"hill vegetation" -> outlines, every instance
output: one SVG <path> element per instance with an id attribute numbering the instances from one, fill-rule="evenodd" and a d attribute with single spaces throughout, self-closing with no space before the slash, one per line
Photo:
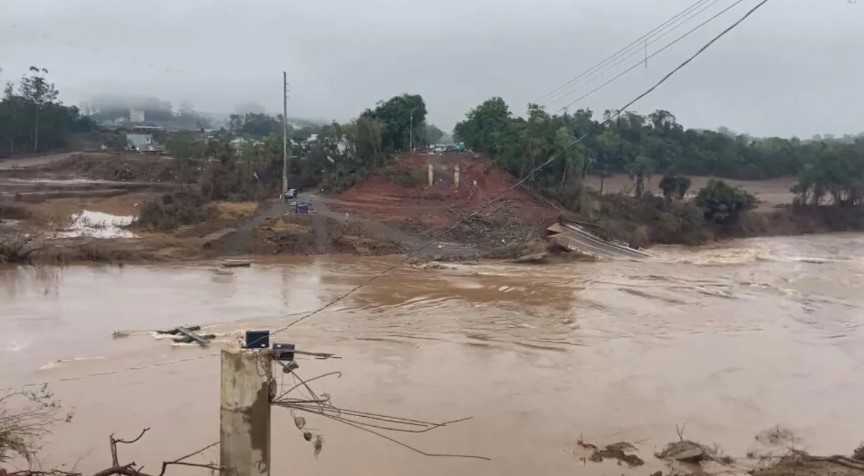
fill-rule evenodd
<path id="1" fill-rule="evenodd" d="M 669 236 L 694 225 L 693 216 L 700 216 L 712 226 L 731 226 L 756 205 L 756 198 L 718 178 L 757 179 L 796 176 L 800 179 L 793 189 L 796 207 L 860 208 L 864 203 L 864 138 L 756 138 L 722 129 L 716 131 L 685 128 L 670 111 L 658 110 L 645 116 L 632 111 L 604 111 L 600 118 L 587 108 L 555 115 L 532 103 L 523 118 L 513 113 L 502 98 L 491 98 L 469 111 L 454 129 L 454 137 L 476 152 L 481 153 L 542 196 L 557 201 L 590 222 L 614 215 L 617 208 L 628 212 L 619 216 L 634 216 L 639 209 L 655 218 L 664 210 L 682 220 L 669 218 Z M 290 188 L 314 188 L 334 192 L 347 189 L 412 148 L 422 148 L 441 139 L 445 133 L 426 121 L 427 107 L 421 95 L 403 94 L 378 103 L 348 122 L 323 125 L 308 124 L 291 129 L 288 174 Z M 277 196 L 282 184 L 282 116 L 270 116 L 258 108 L 246 107 L 231 116 L 223 128 L 204 140 L 200 132 L 171 133 L 162 141 L 176 161 L 177 180 L 195 186 L 206 200 L 257 200 Z M 8 83 L 0 107 L 0 155 L 62 148 L 71 133 L 93 129 L 94 124 L 75 108 L 62 105 L 56 87 L 46 79 L 47 71 L 34 67 L 16 84 Z M 631 198 L 604 200 L 603 177 L 624 173 L 632 179 Z M 658 175 L 663 197 L 648 204 L 625 204 L 625 200 L 647 201 L 648 181 Z M 687 174 L 718 177 L 701 190 L 691 191 Z M 151 101 L 141 105 L 156 116 L 170 114 L 170 105 Z M 600 176 L 599 194 L 584 185 L 587 175 Z M 187 117 L 197 128 L 204 123 L 192 121 L 194 114 L 188 106 Z"/>
<path id="2" fill-rule="evenodd" d="M 658 110 L 645 116 L 631 111 L 605 111 L 600 119 L 591 110 L 581 109 L 572 113 L 550 114 L 538 105 L 529 105 L 526 118 L 515 116 L 502 98 L 491 98 L 468 112 L 465 119 L 455 126 L 455 136 L 476 151 L 487 153 L 502 167 L 515 176 L 526 180 L 526 185 L 577 210 L 584 208 L 584 178 L 588 173 L 601 177 L 599 195 L 603 195 L 603 178 L 615 173 L 626 173 L 633 181 L 634 198 L 642 198 L 646 181 L 655 175 L 662 175 L 661 187 L 667 204 L 684 198 L 691 184 L 684 174 L 743 179 L 763 179 L 798 175 L 799 183 L 791 190 L 797 195 L 795 206 L 817 206 L 858 207 L 864 199 L 864 137 L 846 137 L 842 140 L 820 137 L 809 140 L 775 138 L 756 138 L 722 129 L 718 131 L 686 129 L 670 111 Z M 721 225 L 734 225 L 743 213 L 755 207 L 757 198 L 720 180 L 714 180 L 698 193 L 693 204 L 701 209 L 706 220 Z M 557 159 L 545 165 L 551 156 Z"/>

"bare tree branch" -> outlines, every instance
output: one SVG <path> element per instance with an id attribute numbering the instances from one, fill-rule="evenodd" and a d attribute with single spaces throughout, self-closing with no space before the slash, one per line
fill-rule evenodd
<path id="1" fill-rule="evenodd" d="M 151 429 L 148 427 L 144 428 L 138 436 L 132 440 L 115 439 L 113 433 L 109 436 L 110 444 L 110 449 L 112 457 L 112 462 L 115 468 L 116 467 L 120 466 L 118 460 L 117 445 L 118 443 L 129 444 L 133 444 L 141 439 L 144 435 L 144 434 Z"/>
<path id="2" fill-rule="evenodd" d="M 212 469 L 222 471 L 229 471 L 233 473 L 235 470 L 215 465 L 211 463 L 209 464 L 202 464 L 190 463 L 183 461 L 193 456 L 200 454 L 209 449 L 219 444 L 221 442 L 217 441 L 190 454 L 169 462 L 163 462 L 162 470 L 158 476 L 164 476 L 166 470 L 169 465 L 173 465 L 194 466 Z"/>
<path id="3" fill-rule="evenodd" d="M 165 476 L 168 467 L 173 465 L 204 468 L 219 472 L 219 474 L 235 474 L 234 469 L 218 465 L 214 463 L 193 463 L 186 460 L 218 445 L 218 441 L 186 455 L 171 461 L 163 461 L 161 472 L 157 476 Z M 97 472 L 92 476 L 155 476 L 143 472 L 143 466 L 139 468 L 135 462 L 122 465 L 115 463 L 109 468 Z M 60 470 L 42 471 L 26 470 L 9 474 L 17 476 L 84 476 L 79 472 L 68 472 Z M 115 439 L 112 433 L 110 438 L 112 459 L 117 461 L 117 443 L 132 444 L 140 440 L 150 428 L 145 428 L 134 440 Z"/>

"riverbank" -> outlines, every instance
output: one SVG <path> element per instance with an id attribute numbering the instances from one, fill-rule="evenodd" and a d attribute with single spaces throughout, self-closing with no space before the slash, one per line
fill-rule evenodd
<path id="1" fill-rule="evenodd" d="M 290 204 L 275 200 L 259 202 L 212 202 L 202 197 L 174 159 L 133 154 L 75 154 L 13 167 L 0 171 L 0 252 L 7 262 L 62 264 L 85 261 L 119 263 L 185 261 L 240 255 L 250 256 L 343 254 L 374 255 L 417 253 L 422 260 L 516 259 L 543 256 L 526 262 L 544 261 L 552 253 L 566 253 L 566 249 L 547 241 L 547 227 L 562 220 L 586 224 L 591 233 L 642 249 L 657 244 L 702 244 L 718 240 L 758 236 L 789 235 L 864 230 L 864 212 L 856 208 L 763 206 L 746 214 L 733 226 L 720 226 L 707 222 L 690 201 L 670 201 L 651 195 L 637 199 L 618 193 L 601 195 L 588 190 L 577 213 L 516 185 L 515 180 L 483 158 L 466 153 L 438 155 L 408 154 L 342 192 L 301 193 L 299 200 L 312 203 L 312 214 L 295 214 Z M 753 182 L 753 190 L 765 190 L 768 185 Z M 612 178 L 609 184 L 621 186 L 622 178 Z M 770 182 L 771 191 L 782 181 Z"/>

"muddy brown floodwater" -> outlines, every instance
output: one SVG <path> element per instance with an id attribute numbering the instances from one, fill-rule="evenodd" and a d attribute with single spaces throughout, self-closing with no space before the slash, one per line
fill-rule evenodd
<path id="1" fill-rule="evenodd" d="M 686 438 L 720 445 L 730 455 L 744 456 L 757 433 L 779 424 L 796 432 L 803 447 L 818 453 L 848 453 L 864 439 L 864 330 L 864 260 L 861 256 L 864 234 L 747 240 L 701 249 L 659 248 L 648 261 L 591 263 L 528 267 L 499 264 L 459 265 L 443 270 L 400 269 L 273 340 L 296 343 L 302 350 L 336 352 L 341 360 L 302 360 L 299 372 L 305 377 L 340 369 L 344 376 L 317 381 L 315 386 L 340 406 L 437 421 L 473 416 L 473 420 L 403 440 L 431 452 L 473 453 L 490 457 L 492 462 L 426 458 L 351 428 L 337 426 L 308 415 L 309 425 L 325 434 L 324 450 L 317 461 L 283 409 L 274 408 L 273 474 L 431 475 L 646 474 L 662 468 L 650 454 L 676 438 L 675 425 L 686 424 Z M 326 257 L 261 263 L 226 274 L 208 265 L 0 269 L 0 380 L 4 387 L 47 381 L 65 405 L 76 410 L 73 423 L 58 426 L 43 450 L 43 466 L 74 463 L 82 470 L 101 469 L 109 464 L 108 434 L 132 436 L 145 426 L 153 429 L 139 444 L 121 449 L 121 458 L 152 467 L 218 440 L 218 346 L 207 350 L 156 340 L 146 330 L 198 323 L 227 343 L 247 328 L 278 328 L 290 319 L 284 315 L 315 308 L 388 265 L 388 260 Z M 575 445 L 580 436 L 594 444 L 635 441 L 648 465 L 631 470 L 609 463 L 583 463 Z M 114 329 L 143 332 L 112 340 Z M 203 474 L 180 467 L 175 474 Z"/>

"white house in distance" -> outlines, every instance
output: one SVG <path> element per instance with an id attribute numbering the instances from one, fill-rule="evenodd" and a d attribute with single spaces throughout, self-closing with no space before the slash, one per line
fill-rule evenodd
<path id="1" fill-rule="evenodd" d="M 126 134 L 127 146 L 128 150 L 144 153 L 152 153 L 157 154 L 162 152 L 163 148 L 159 143 L 154 140 L 152 133 L 155 131 L 161 131 L 162 129 L 158 127 L 152 127 L 141 126 L 134 127 Z"/>

